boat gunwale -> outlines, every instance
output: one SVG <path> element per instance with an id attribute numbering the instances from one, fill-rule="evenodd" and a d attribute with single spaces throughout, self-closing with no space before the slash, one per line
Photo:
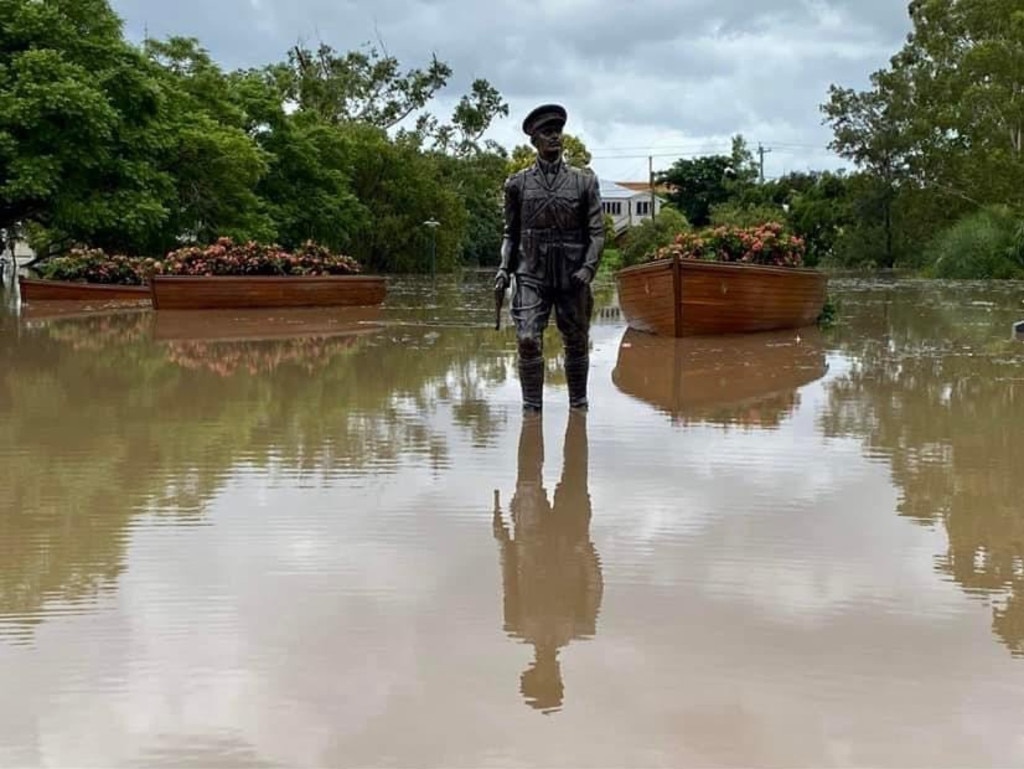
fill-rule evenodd
<path id="1" fill-rule="evenodd" d="M 220 283 L 231 282 L 264 282 L 275 281 L 298 282 L 376 282 L 387 281 L 384 275 L 355 275 L 189 275 L 153 275 L 151 279 L 151 286 L 160 283 L 182 283 L 215 281 Z"/>
<path id="2" fill-rule="evenodd" d="M 615 276 L 636 274 L 645 272 L 672 271 L 674 263 L 678 263 L 681 270 L 696 267 L 703 269 L 732 271 L 745 271 L 754 270 L 771 274 L 828 277 L 824 271 L 809 267 L 792 267 L 736 262 L 725 262 L 710 260 L 683 258 L 665 258 L 657 259 L 626 267 L 616 271 Z"/>
<path id="3" fill-rule="evenodd" d="M 151 281 L 152 300 L 155 310 L 245 309 L 303 307 L 376 307 L 385 301 L 388 289 L 387 278 L 381 275 L 336 275 L 154 275 Z"/>
<path id="4" fill-rule="evenodd" d="M 150 286 L 146 284 L 139 285 L 135 284 L 100 283 L 81 281 L 66 281 L 18 276 L 19 288 L 26 286 L 30 288 L 51 288 L 85 290 L 94 293 L 109 293 L 124 292 L 149 296 L 151 291 Z"/>

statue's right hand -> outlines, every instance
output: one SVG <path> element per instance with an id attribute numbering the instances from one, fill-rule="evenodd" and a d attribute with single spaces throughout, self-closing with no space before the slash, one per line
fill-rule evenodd
<path id="1" fill-rule="evenodd" d="M 499 290 L 504 291 L 510 284 L 510 277 L 508 271 L 501 267 L 496 274 L 495 279 L 495 285 L 494 283 L 495 290 Z"/>

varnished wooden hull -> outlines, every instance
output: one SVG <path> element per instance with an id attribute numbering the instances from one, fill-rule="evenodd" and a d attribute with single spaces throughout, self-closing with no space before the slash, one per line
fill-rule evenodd
<path id="1" fill-rule="evenodd" d="M 378 276 L 154 276 L 151 282 L 154 307 L 159 310 L 180 309 L 254 308 L 332 306 L 372 306 L 381 304 L 386 296 L 386 279 Z"/>
<path id="2" fill-rule="evenodd" d="M 679 339 L 660 336 L 628 329 L 622 338 L 612 381 L 621 392 L 644 402 L 678 421 L 736 422 L 748 418 L 754 410 L 760 420 L 777 421 L 796 406 L 796 390 L 824 376 L 827 370 L 824 346 L 819 329 L 812 327 L 806 329 Z"/>
<path id="3" fill-rule="evenodd" d="M 620 307 L 629 327 L 658 335 L 680 337 L 743 333 L 805 327 L 814 324 L 822 311 L 826 296 L 827 276 L 816 270 L 680 259 L 670 260 L 665 259 L 625 268 L 616 274 Z"/>
<path id="4" fill-rule="evenodd" d="M 147 303 L 152 299 L 149 286 L 116 285 L 63 281 L 31 279 L 19 276 L 19 285 L 21 298 L 24 302 L 47 301 L 130 301 Z"/>

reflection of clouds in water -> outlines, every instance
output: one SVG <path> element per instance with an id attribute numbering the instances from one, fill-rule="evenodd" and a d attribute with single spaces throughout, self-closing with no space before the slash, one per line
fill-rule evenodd
<path id="1" fill-rule="evenodd" d="M 55 631 L 96 640 L 86 644 L 57 643 L 64 662 L 52 671 L 37 668 L 32 688 L 60 698 L 39 697 L 47 753 L 60 765 L 135 763 L 141 754 L 161 750 L 164 743 L 184 747 L 194 740 L 233 738 L 252 745 L 260 756 L 285 765 L 318 765 L 334 740 L 354 736 L 386 711 L 390 695 L 415 678 L 419 663 L 403 608 L 412 610 L 436 591 L 437 565 L 387 542 L 385 536 L 345 526 L 346 519 L 358 524 L 376 505 L 373 494 L 365 495 L 362 510 L 336 516 L 331 505 L 339 490 L 307 491 L 300 495 L 283 488 L 254 492 L 241 477 L 210 507 L 211 529 L 177 531 L 139 526 L 131 551 L 130 576 L 122 585 L 114 608 Z M 87 669 L 111 687 L 67 692 L 59 674 L 61 670 Z M 313 562 L 296 559 L 295 548 L 307 548 L 311 534 L 322 543 Z M 113 623 L 123 646 L 117 654 L 101 642 Z M 361 636 L 369 629 L 384 633 L 378 642 Z M 260 494 L 268 501 L 262 509 L 256 500 Z M 356 504 L 359 495 L 345 495 Z"/>
<path id="2" fill-rule="evenodd" d="M 0 745 L 35 739 L 35 755 L 0 752 L 0 764 L 137 764 L 169 749 L 287 765 L 488 765 L 1010 764 L 1024 759 L 1016 722 L 1024 702 L 1021 673 L 992 641 L 986 613 L 932 571 L 942 535 L 899 518 L 887 466 L 864 459 L 857 440 L 821 438 L 814 421 L 826 398 L 821 383 L 802 389 L 800 409 L 776 431 L 677 428 L 651 409 L 619 396 L 609 381 L 619 334 L 596 339 L 589 435 L 590 537 L 600 555 L 605 586 L 598 635 L 562 655 L 566 707 L 549 719 L 534 718 L 515 688 L 532 650 L 510 644 L 502 631 L 501 577 L 491 532 L 491 490 L 507 487 L 515 472 L 519 393 L 514 376 L 483 394 L 503 420 L 493 442 L 481 447 L 453 418 L 453 404 L 432 400 L 419 415 L 427 434 L 444 436 L 450 456 L 440 468 L 419 452 L 397 453 L 385 474 L 239 466 L 207 507 L 204 527 L 188 529 L 135 523 L 117 593 L 86 616 L 49 618 L 31 651 L 0 648 L 0 680 L 15 682 L 22 701 L 0 705 Z M 564 388 L 553 387 L 545 417 L 545 483 L 553 490 L 564 426 Z"/>

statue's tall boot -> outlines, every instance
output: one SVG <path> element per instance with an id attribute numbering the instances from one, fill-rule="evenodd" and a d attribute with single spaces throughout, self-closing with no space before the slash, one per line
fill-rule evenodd
<path id="1" fill-rule="evenodd" d="M 537 356 L 522 357 L 521 355 L 518 365 L 522 396 L 523 411 L 541 412 L 542 408 L 545 367 L 543 357 Z"/>
<path id="2" fill-rule="evenodd" d="M 570 408 L 584 410 L 588 409 L 588 391 L 589 353 L 577 353 L 571 355 L 567 354 L 565 361 L 565 370 L 568 387 Z"/>

